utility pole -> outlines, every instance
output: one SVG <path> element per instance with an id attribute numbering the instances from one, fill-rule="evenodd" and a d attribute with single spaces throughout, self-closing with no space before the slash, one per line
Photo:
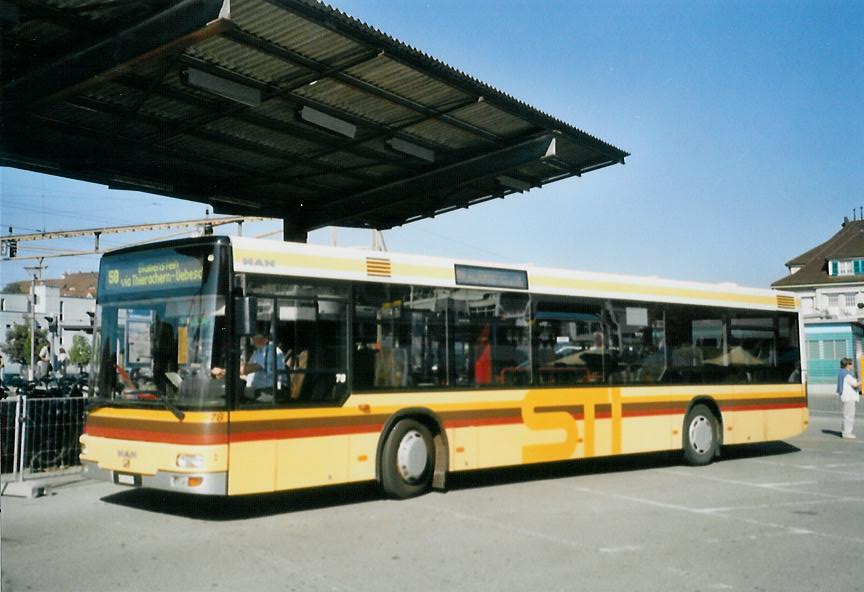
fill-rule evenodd
<path id="1" fill-rule="evenodd" d="M 31 284 L 30 299 L 31 310 L 30 331 L 30 339 L 31 343 L 30 354 L 30 360 L 28 372 L 28 381 L 32 382 L 35 378 L 34 374 L 35 360 L 35 336 L 36 294 L 35 290 L 36 286 L 37 278 L 41 279 L 41 272 L 48 267 L 42 265 L 42 259 L 40 259 L 38 266 L 25 267 L 25 271 L 33 273 Z"/>

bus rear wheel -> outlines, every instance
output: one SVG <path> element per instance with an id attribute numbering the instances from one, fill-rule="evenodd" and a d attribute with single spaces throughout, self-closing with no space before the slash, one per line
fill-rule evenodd
<path id="1" fill-rule="evenodd" d="M 717 454 L 720 443 L 720 428 L 718 419 L 708 406 L 702 404 L 695 404 L 685 416 L 683 435 L 683 448 L 684 458 L 688 465 L 699 466 L 709 464 Z"/>
<path id="2" fill-rule="evenodd" d="M 433 438 L 428 428 L 418 421 L 411 419 L 404 419 L 395 424 L 387 437 L 382 451 L 381 482 L 384 492 L 389 496 L 400 499 L 410 498 L 426 492 L 431 488 L 435 462 Z"/>

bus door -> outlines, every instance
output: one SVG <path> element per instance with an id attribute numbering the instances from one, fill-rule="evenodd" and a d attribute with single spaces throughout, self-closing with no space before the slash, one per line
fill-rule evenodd
<path id="1" fill-rule="evenodd" d="M 353 429 L 344 422 L 345 414 L 339 409 L 347 394 L 347 300 L 342 289 L 330 286 L 298 285 L 293 291 L 297 296 L 279 297 L 276 302 L 277 325 L 275 332 L 279 344 L 285 355 L 284 367 L 277 372 L 274 421 L 279 430 L 275 447 L 275 481 L 277 490 L 326 485 L 359 479 L 351 472 L 356 470 L 356 457 L 373 458 L 374 443 L 353 455 L 352 446 L 362 446 L 361 440 L 377 441 L 377 434 L 352 434 Z M 374 462 L 360 463 L 360 469 L 370 469 L 362 478 L 374 478 Z"/>
<path id="2" fill-rule="evenodd" d="M 257 297 L 256 319 L 252 334 L 238 336 L 238 358 L 233 362 L 239 369 L 237 381 L 236 410 L 231 412 L 230 423 L 229 465 L 229 495 L 271 491 L 275 489 L 276 440 L 270 437 L 267 418 L 261 416 L 260 410 L 272 408 L 276 390 L 277 367 L 284 366 L 284 356 L 276 344 L 274 332 L 274 299 Z"/>

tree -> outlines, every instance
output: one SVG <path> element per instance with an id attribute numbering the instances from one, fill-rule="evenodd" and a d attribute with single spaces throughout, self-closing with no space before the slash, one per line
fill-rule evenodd
<path id="1" fill-rule="evenodd" d="M 16 282 L 12 282 L 8 284 L 3 288 L 2 292 L 8 294 L 28 294 L 30 281 L 18 281 Z"/>
<path id="2" fill-rule="evenodd" d="M 84 336 L 79 334 L 74 336 L 72 345 L 69 351 L 69 358 L 70 362 L 78 366 L 79 371 L 83 371 L 83 367 L 89 364 L 92 356 L 92 347 Z"/>
<path id="3" fill-rule="evenodd" d="M 3 348 L 4 353 L 8 354 L 9 360 L 25 365 L 29 365 L 31 348 L 30 343 L 30 326 L 29 319 L 25 318 L 25 324 L 15 324 L 6 331 L 6 343 Z M 47 334 L 45 330 L 36 328 L 34 333 L 36 345 L 35 352 L 37 355 L 42 346 L 48 344 Z"/>

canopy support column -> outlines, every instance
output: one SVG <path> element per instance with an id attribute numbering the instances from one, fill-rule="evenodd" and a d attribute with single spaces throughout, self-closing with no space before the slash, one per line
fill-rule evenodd
<path id="1" fill-rule="evenodd" d="M 306 243 L 308 240 L 308 232 L 305 228 L 301 228 L 294 220 L 287 219 L 283 219 L 283 241 L 288 242 Z"/>

